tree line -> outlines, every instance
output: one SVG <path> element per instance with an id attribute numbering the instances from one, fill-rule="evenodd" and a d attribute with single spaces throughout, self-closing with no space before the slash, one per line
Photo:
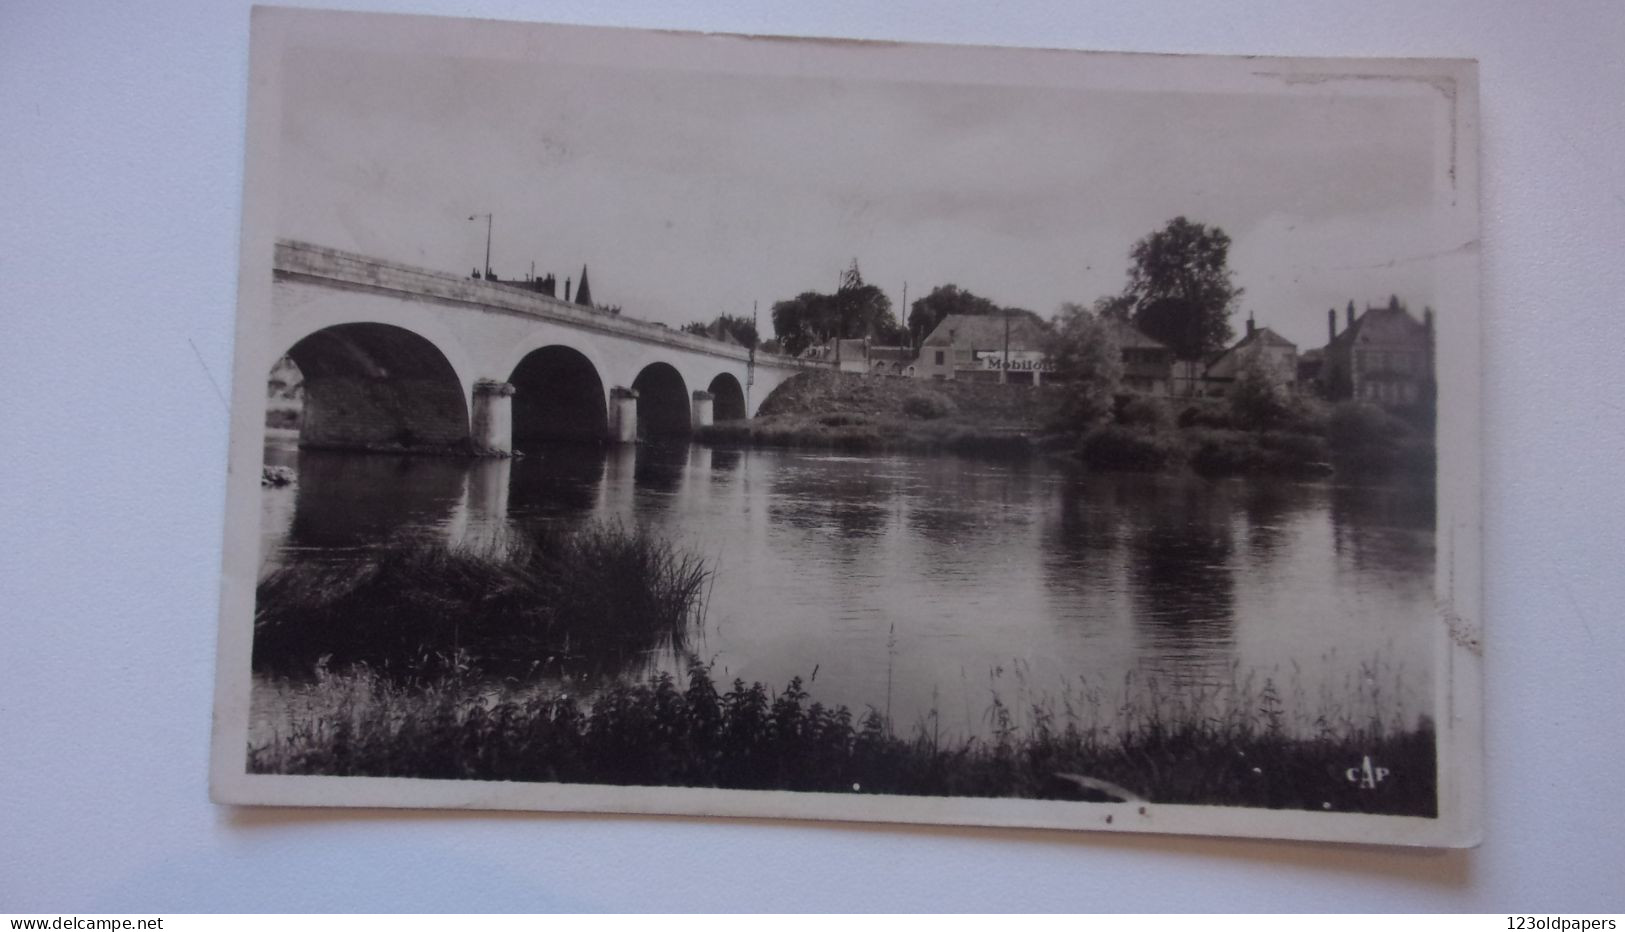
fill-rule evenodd
<path id="1" fill-rule="evenodd" d="M 1231 240 L 1222 228 L 1178 217 L 1136 242 L 1129 251 L 1127 281 L 1122 292 L 1099 297 L 1090 305 L 1066 302 L 1049 325 L 1054 339 L 1049 349 L 1059 374 L 1093 381 L 1095 367 L 1112 368 L 1105 354 L 1082 344 L 1109 340 L 1108 319 L 1128 323 L 1168 347 L 1177 360 L 1196 361 L 1225 348 L 1235 336 L 1230 320 L 1243 293 L 1227 263 Z M 939 285 L 910 305 L 905 325 L 893 314 L 891 300 L 876 286 L 864 281 L 855 258 L 833 293 L 807 291 L 773 304 L 771 315 L 777 351 L 795 356 L 833 339 L 869 338 L 878 345 L 908 345 L 917 350 L 930 333 L 949 315 L 1026 315 L 1043 323 L 1038 314 L 1024 308 L 1006 307 L 954 284 Z M 755 321 L 723 314 L 709 323 L 685 324 L 684 331 L 716 337 L 726 333 L 748 348 L 758 346 Z"/>

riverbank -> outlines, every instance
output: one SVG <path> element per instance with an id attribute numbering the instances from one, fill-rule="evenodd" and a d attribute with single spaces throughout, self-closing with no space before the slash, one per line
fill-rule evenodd
<path id="1" fill-rule="evenodd" d="M 300 711 L 282 729 L 249 748 L 249 770 L 264 773 L 708 787 L 838 793 L 1008 797 L 1212 805 L 1436 816 L 1434 734 L 1426 720 L 1408 729 L 1348 708 L 1288 711 L 1280 696 L 1294 693 L 1268 680 L 1176 701 L 1152 690 L 1127 703 L 1091 690 L 1014 709 L 995 693 L 988 711 L 990 738 L 944 738 L 932 711 L 904 733 L 876 709 L 863 714 L 817 703 L 799 677 L 779 692 L 738 680 L 720 691 L 709 668 L 695 664 L 683 684 L 664 674 L 612 685 L 588 699 L 562 691 L 540 693 L 460 675 L 408 686 L 363 666 L 321 677 L 313 685 L 280 687 L 298 694 L 284 705 Z M 1348 778 L 1370 760 L 1387 771 L 1373 787 Z M 1289 728 L 1291 717 L 1316 723 L 1307 735 Z"/>
<path id="2" fill-rule="evenodd" d="M 796 376 L 767 398 L 756 418 L 718 423 L 698 430 L 695 438 L 708 444 L 839 450 L 849 452 L 950 452 L 963 455 L 1022 458 L 1040 454 L 1055 455 L 1094 470 L 1153 472 L 1191 470 L 1205 477 L 1254 476 L 1306 478 L 1333 476 L 1349 480 L 1432 479 L 1435 462 L 1432 423 L 1418 417 L 1404 418 L 1372 405 L 1350 402 L 1332 404 L 1308 397 L 1288 396 L 1262 413 L 1225 400 L 1118 395 L 1105 418 L 1084 425 L 1064 421 L 1064 386 L 1029 386 L 869 377 L 847 373 L 815 372 Z"/>
<path id="3" fill-rule="evenodd" d="M 769 396 L 754 419 L 722 422 L 698 430 L 696 439 L 711 444 L 842 450 L 848 452 L 951 452 L 963 455 L 1023 458 L 1043 448 L 1055 432 L 1047 426 L 1055 420 L 1058 395 L 1031 386 L 957 382 L 920 382 L 912 379 L 871 377 L 829 372 L 808 372 L 791 379 Z"/>

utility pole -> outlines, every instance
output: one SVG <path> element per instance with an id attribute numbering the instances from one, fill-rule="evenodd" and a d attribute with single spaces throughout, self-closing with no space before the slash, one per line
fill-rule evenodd
<path id="1" fill-rule="evenodd" d="M 903 284 L 902 303 L 899 313 L 900 320 L 906 332 L 908 328 L 908 303 L 907 299 L 908 287 L 906 279 Z M 910 334 L 909 344 L 913 344 L 912 334 Z"/>
<path id="2" fill-rule="evenodd" d="M 834 296 L 835 308 L 835 367 L 838 372 L 840 368 L 842 335 L 844 331 L 844 314 L 842 294 L 845 282 L 845 271 L 838 273 L 838 285 Z"/>
<path id="3" fill-rule="evenodd" d="M 491 275 L 490 258 L 492 227 L 493 217 L 492 213 L 486 213 L 471 215 L 468 220 L 473 221 L 483 217 L 487 220 L 487 237 L 485 255 L 485 263 L 482 277 L 488 280 Z"/>
<path id="4" fill-rule="evenodd" d="M 747 378 L 745 388 L 745 398 L 747 417 L 749 412 L 751 391 L 754 381 L 757 348 L 761 341 L 760 332 L 758 328 L 758 302 L 753 299 L 752 326 L 756 337 L 749 349 L 749 356 L 747 366 Z"/>

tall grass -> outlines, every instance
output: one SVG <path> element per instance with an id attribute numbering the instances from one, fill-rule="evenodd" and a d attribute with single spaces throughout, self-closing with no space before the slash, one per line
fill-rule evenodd
<path id="1" fill-rule="evenodd" d="M 1061 696 L 1015 706 L 993 691 L 985 737 L 944 738 L 934 710 L 904 732 L 873 708 L 862 714 L 813 700 L 798 677 L 778 692 L 736 679 L 722 691 L 709 668 L 696 663 L 683 683 L 666 673 L 617 684 L 593 696 L 487 687 L 473 678 L 453 677 L 416 689 L 361 667 L 295 690 L 301 715 L 249 749 L 249 767 L 255 772 L 766 789 L 844 793 L 1122 800 L 1436 816 L 1434 734 L 1427 719 L 1413 725 L 1326 701 L 1295 730 L 1287 705 L 1302 691 L 1248 680 L 1208 693 L 1167 694 L 1128 678 L 1116 692 L 1081 683 Z M 1368 756 L 1390 774 L 1379 786 L 1363 788 L 1346 774 Z"/>
<path id="2" fill-rule="evenodd" d="M 252 663 L 259 671 L 308 672 L 320 665 L 368 664 L 382 674 L 417 678 L 443 676 L 473 664 L 492 671 L 523 671 L 566 657 L 598 658 L 611 668 L 663 647 L 680 646 L 700 612 L 709 572 L 698 557 L 684 553 L 662 537 L 614 524 L 594 524 L 574 532 L 538 528 L 481 549 L 402 539 L 348 560 L 301 558 L 272 572 L 259 584 Z"/>

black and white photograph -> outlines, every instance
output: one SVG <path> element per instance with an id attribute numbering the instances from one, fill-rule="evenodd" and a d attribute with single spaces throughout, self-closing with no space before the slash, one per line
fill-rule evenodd
<path id="1" fill-rule="evenodd" d="M 212 764 L 214 799 L 252 805 L 490 808 L 1003 826 L 1469 846 L 1481 830 L 1477 66 L 1466 60 L 1174 56 L 788 38 L 255 8 Z"/>

